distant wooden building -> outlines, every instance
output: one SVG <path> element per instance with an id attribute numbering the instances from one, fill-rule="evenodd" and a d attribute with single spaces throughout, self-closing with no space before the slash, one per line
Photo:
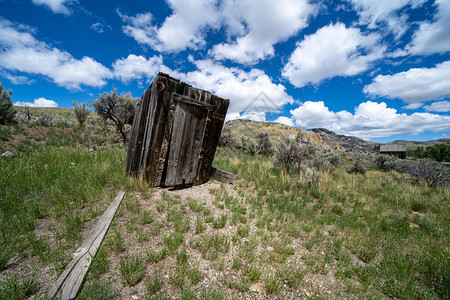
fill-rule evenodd
<path id="1" fill-rule="evenodd" d="M 380 154 L 384 154 L 399 157 L 397 158 L 405 159 L 406 157 L 406 145 L 404 144 L 384 144 L 386 145 L 381 145 L 380 150 Z"/>
<path id="2" fill-rule="evenodd" d="M 141 180 L 155 186 L 197 185 L 208 181 L 213 170 L 212 164 L 229 104 L 229 100 L 221 98 L 206 91 L 193 87 L 166 74 L 160 72 L 142 97 L 135 115 L 126 162 L 126 172 L 137 177 Z"/>

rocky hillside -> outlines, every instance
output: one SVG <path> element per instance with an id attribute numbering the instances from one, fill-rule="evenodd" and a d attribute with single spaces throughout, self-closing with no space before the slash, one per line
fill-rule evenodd
<path id="1" fill-rule="evenodd" d="M 278 123 L 270 122 L 262 122 L 241 119 L 237 120 L 228 121 L 224 126 L 222 133 L 229 133 L 239 142 L 241 141 L 242 137 L 254 140 L 256 135 L 260 132 L 267 132 L 274 145 L 278 144 L 285 138 L 294 138 L 299 132 L 307 138 L 318 145 L 327 147 L 330 146 L 327 142 L 323 141 L 320 135 L 316 133 Z"/>
<path id="2" fill-rule="evenodd" d="M 329 130 L 322 128 L 317 128 L 309 130 L 310 131 L 319 134 L 324 141 L 332 145 L 338 146 L 339 148 L 346 149 L 353 149 L 363 151 L 368 151 L 375 152 L 379 151 L 380 147 L 380 143 L 371 142 L 357 137 L 341 135 Z"/>

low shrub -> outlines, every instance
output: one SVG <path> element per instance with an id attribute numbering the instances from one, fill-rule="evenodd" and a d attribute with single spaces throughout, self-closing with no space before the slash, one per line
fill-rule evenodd
<path id="1" fill-rule="evenodd" d="M 423 183 L 432 188 L 439 186 L 447 186 L 450 181 L 450 168 L 446 166 L 441 165 L 437 162 L 433 160 L 429 159 L 420 159 L 416 161 L 405 161 L 402 167 L 403 171 L 413 177 L 413 181 L 417 183 Z"/>
<path id="2" fill-rule="evenodd" d="M 260 132 L 254 137 L 258 140 L 258 144 L 257 149 L 258 147 L 257 153 L 263 155 L 268 156 L 272 156 L 274 153 L 274 148 L 272 142 L 270 141 L 269 134 L 266 132 Z"/>

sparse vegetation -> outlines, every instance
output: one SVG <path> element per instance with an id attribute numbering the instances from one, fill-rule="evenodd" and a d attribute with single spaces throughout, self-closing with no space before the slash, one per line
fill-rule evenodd
<path id="1" fill-rule="evenodd" d="M 291 142 L 302 148 L 301 162 L 279 163 L 278 152 L 272 157 L 249 153 L 235 147 L 218 148 L 213 166 L 235 173 L 235 185 L 212 183 L 186 189 L 154 189 L 140 185 L 133 179 L 126 178 L 123 171 L 125 149 L 122 145 L 111 146 L 108 138 L 91 152 L 89 121 L 84 128 L 67 128 L 59 134 L 61 128 L 49 127 L 45 140 L 21 145 L 25 149 L 13 157 L 0 159 L 0 270 L 0 299 L 36 297 L 49 285 L 47 278 L 55 279 L 69 262 L 73 253 L 119 189 L 125 189 L 127 193 L 91 266 L 79 297 L 85 299 L 129 298 L 133 295 L 149 299 L 224 299 L 256 296 L 249 288 L 262 288 L 264 294 L 274 298 L 356 298 L 447 299 L 450 292 L 449 287 L 450 270 L 448 186 L 442 183 L 430 184 L 422 177 L 417 177 L 407 169 L 420 161 L 399 160 L 388 157 L 381 164 L 375 155 L 344 153 L 319 146 L 306 136 L 300 135 L 281 146 L 289 150 Z M 23 124 L 0 127 L 0 140 L 9 144 L 15 135 L 24 133 Z M 33 277 L 20 271 L 22 264 L 31 264 L 46 276 Z M 365 174 L 346 172 L 360 159 L 366 170 Z M 75 147 L 63 147 L 69 140 Z M 287 158 L 298 154 L 287 152 Z"/>
<path id="2" fill-rule="evenodd" d="M 146 266 L 139 256 L 136 256 L 128 258 L 122 258 L 120 264 L 120 269 L 124 283 L 131 286 L 136 284 L 145 276 Z"/>
<path id="3" fill-rule="evenodd" d="M 74 109 L 73 110 L 80 127 L 83 127 L 90 113 L 89 105 L 84 104 L 86 103 L 79 104 L 75 101 L 73 101 L 73 105 Z"/>

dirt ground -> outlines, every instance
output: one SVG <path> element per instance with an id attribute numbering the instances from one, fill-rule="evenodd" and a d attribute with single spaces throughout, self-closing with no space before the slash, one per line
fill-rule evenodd
<path id="1" fill-rule="evenodd" d="M 113 288 L 114 299 L 145 299 L 149 295 L 147 285 L 150 278 L 159 277 L 162 282 L 162 288 L 155 296 L 162 295 L 170 299 L 180 299 L 183 287 L 188 286 L 198 299 L 201 294 L 214 289 L 219 290 L 225 299 L 293 299 L 314 298 L 339 299 L 347 297 L 345 284 L 335 278 L 333 267 L 325 265 L 323 272 L 312 271 L 307 261 L 310 256 L 324 256 L 324 253 L 311 253 L 305 246 L 304 237 L 288 238 L 280 236 L 281 231 L 259 226 L 257 214 L 245 199 L 256 194 L 250 184 L 241 179 L 233 185 L 220 183 L 212 180 L 205 184 L 182 189 L 156 188 L 146 195 L 135 193 L 127 193 L 101 246 L 108 254 L 108 269 L 100 276 L 100 280 L 109 284 Z M 57 274 L 53 268 L 36 257 L 22 258 L 15 256 L 9 262 L 6 269 L 1 275 L 0 281 L 10 274 L 15 274 L 22 278 L 27 278 L 35 274 L 38 292 L 30 298 L 43 298 L 57 278 Z M 174 223 L 168 220 L 168 212 L 177 210 L 183 211 L 183 223 L 190 223 L 189 229 L 184 233 L 184 240 L 177 250 L 161 260 L 152 263 L 148 259 L 148 252 L 161 251 L 165 246 L 165 237 L 175 231 Z M 132 286 L 125 284 L 121 272 L 121 260 L 137 256 L 142 258 L 146 267 L 145 275 L 138 283 Z M 229 250 L 203 255 L 195 245 L 198 240 L 210 238 L 215 235 L 227 236 L 229 243 Z M 176 257 L 184 248 L 188 255 L 187 268 L 195 267 L 200 273 L 200 280 L 193 284 L 186 276 L 181 284 L 173 283 L 180 269 Z M 223 203 L 217 195 L 225 195 L 246 209 L 245 216 L 245 224 L 250 230 L 246 236 L 240 236 L 236 231 L 244 223 L 232 221 L 233 210 Z M 35 231 L 37 237 L 45 240 L 55 248 L 54 228 L 59 225 L 51 218 L 38 220 Z M 215 219 L 227 213 L 226 225 L 222 228 L 214 228 L 213 223 L 203 222 L 204 228 L 202 232 L 197 232 L 196 225 L 198 216 L 206 220 L 205 211 Z M 116 253 L 111 247 L 114 232 L 119 232 L 123 240 L 123 251 Z M 292 272 L 291 276 L 297 276 L 294 270 L 301 270 L 301 277 L 295 285 L 290 284 L 279 274 Z M 246 281 L 246 268 L 251 266 L 259 270 L 260 276 L 255 280 Z M 271 293 L 267 292 L 267 278 L 270 276 L 278 282 L 278 287 Z M 144 211 L 150 212 L 155 219 L 148 224 L 141 224 L 140 217 Z M 294 249 L 287 259 L 280 261 L 276 252 L 287 248 Z M 85 224 L 83 231 L 84 239 L 97 221 L 92 220 Z M 62 250 L 69 258 L 74 251 L 72 247 Z M 189 204 L 198 203 L 201 209 L 194 212 Z M 234 261 L 238 257 L 243 264 L 239 267 L 234 266 Z M 283 220 L 279 220 L 275 225 L 282 229 Z M 154 226 L 160 226 L 160 233 L 154 233 Z M 92 278 L 88 275 L 84 285 L 89 284 Z M 283 248 L 278 248 L 279 244 L 284 244 Z"/>

